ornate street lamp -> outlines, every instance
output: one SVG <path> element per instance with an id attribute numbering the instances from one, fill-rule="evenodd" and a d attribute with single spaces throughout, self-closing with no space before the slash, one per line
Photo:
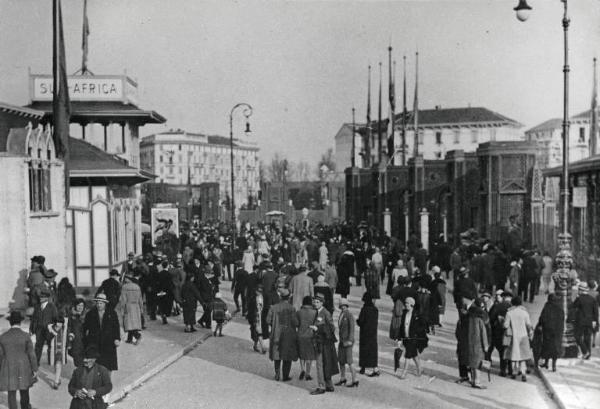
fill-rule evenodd
<path id="1" fill-rule="evenodd" d="M 245 132 L 247 135 L 251 133 L 249 119 L 253 112 L 252 106 L 246 103 L 238 103 L 231 109 L 229 118 L 230 126 L 230 146 L 231 184 L 231 210 L 232 232 L 232 249 L 235 249 L 236 235 L 236 230 L 237 226 L 236 222 L 235 201 L 235 192 L 234 181 L 235 183 L 234 168 L 233 131 L 233 115 L 235 110 L 239 108 L 243 108 L 243 114 L 246 119 L 246 123 Z"/>
<path id="2" fill-rule="evenodd" d="M 578 350 L 574 335 L 573 324 L 567 320 L 571 302 L 571 291 L 574 284 L 576 275 L 573 269 L 573 258 L 571 248 L 571 236 L 568 231 L 569 193 L 568 181 L 569 177 L 569 129 L 570 125 L 569 118 L 569 80 L 568 47 L 568 30 L 570 22 L 568 14 L 568 0 L 561 0 L 564 6 L 564 12 L 562 22 L 564 37 L 563 95 L 563 106 L 562 139 L 563 145 L 562 160 L 561 200 L 562 208 L 562 232 L 558 236 L 558 244 L 559 250 L 555 260 L 555 270 L 552 276 L 555 286 L 555 292 L 561 301 L 564 313 L 565 319 L 562 343 L 563 351 L 563 357 L 568 358 L 577 357 Z M 525 0 L 519 0 L 519 4 L 514 8 L 520 21 L 524 21 L 528 18 L 531 8 Z"/>

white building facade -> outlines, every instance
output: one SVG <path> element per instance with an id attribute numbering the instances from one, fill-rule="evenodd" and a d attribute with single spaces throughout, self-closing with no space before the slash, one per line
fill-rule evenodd
<path id="1" fill-rule="evenodd" d="M 556 167 L 562 164 L 562 119 L 555 118 L 546 121 L 526 131 L 525 134 L 527 140 L 533 142 L 537 143 L 539 148 L 538 163 L 541 169 Z M 569 162 L 575 162 L 586 158 L 590 156 L 590 126 L 591 112 L 588 110 L 570 118 L 569 137 Z"/>
<path id="2" fill-rule="evenodd" d="M 192 133 L 181 130 L 172 130 L 147 136 L 142 139 L 140 145 L 140 154 L 141 168 L 157 176 L 154 182 L 184 185 L 190 184 L 195 185 L 210 182 L 219 184 L 219 200 L 224 203 L 230 195 L 231 189 L 231 152 L 230 139 L 221 136 Z M 257 199 L 260 187 L 259 182 L 259 149 L 257 145 L 241 139 L 234 139 L 233 144 L 234 166 L 234 196 L 236 207 L 247 205 L 251 199 Z"/>

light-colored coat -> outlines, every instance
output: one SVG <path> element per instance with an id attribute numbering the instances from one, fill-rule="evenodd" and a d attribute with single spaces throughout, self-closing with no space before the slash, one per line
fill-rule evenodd
<path id="1" fill-rule="evenodd" d="M 0 336 L 0 391 L 9 391 L 24 390 L 30 388 L 33 383 L 33 372 L 38 370 L 37 362 L 30 336 L 19 328 L 11 328 Z"/>
<path id="2" fill-rule="evenodd" d="M 533 356 L 529 341 L 532 330 L 529 314 L 523 306 L 519 306 L 509 308 L 504 323 L 505 332 L 508 329 L 512 335 L 511 344 L 505 349 L 505 359 L 513 361 L 522 361 L 532 359 Z"/>
<path id="3" fill-rule="evenodd" d="M 309 295 L 312 297 L 314 296 L 314 287 L 312 278 L 309 277 L 306 272 L 302 272 L 302 273 L 295 275 L 290 282 L 289 288 L 291 295 L 293 307 L 297 310 L 301 309 L 303 298 Z"/>
<path id="4" fill-rule="evenodd" d="M 123 327 L 125 331 L 141 330 L 141 316 L 143 309 L 143 303 L 142 294 L 139 286 L 132 282 L 126 282 L 121 289 L 121 293 L 120 300 L 117 307 L 122 323 Z"/>

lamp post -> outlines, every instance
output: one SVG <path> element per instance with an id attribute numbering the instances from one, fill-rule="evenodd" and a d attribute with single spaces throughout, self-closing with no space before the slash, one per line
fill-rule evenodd
<path id="1" fill-rule="evenodd" d="M 234 186 L 235 180 L 234 172 L 233 127 L 233 115 L 235 110 L 239 108 L 243 108 L 243 114 L 246 119 L 246 124 L 245 133 L 248 134 L 252 131 L 250 129 L 249 118 L 253 112 L 252 106 L 246 103 L 238 103 L 231 109 L 229 117 L 230 131 L 230 159 L 231 173 L 230 177 L 231 183 L 231 202 L 230 200 L 231 208 L 232 234 L 232 249 L 235 249 L 236 233 L 237 224 L 236 226 L 235 199 L 235 190 Z"/>
<path id="2" fill-rule="evenodd" d="M 567 321 L 568 314 L 571 303 L 571 290 L 575 280 L 575 275 L 573 269 L 573 258 L 571 248 L 571 236 L 568 231 L 569 197 L 569 130 L 570 126 L 569 117 L 569 76 L 570 68 L 568 62 L 568 31 L 570 20 L 568 13 L 568 0 L 562 0 L 564 11 L 562 22 L 564 43 L 563 88 L 563 106 L 562 139 L 563 146 L 562 159 L 561 198 L 562 210 L 562 232 L 558 236 L 558 253 L 555 259 L 555 270 L 551 276 L 555 284 L 555 292 L 561 301 L 565 319 L 562 339 L 563 357 L 568 358 L 576 358 L 578 350 L 574 335 L 573 323 Z M 518 5 L 514 8 L 520 21 L 526 21 L 532 8 L 527 4 L 526 0 L 519 0 Z"/>

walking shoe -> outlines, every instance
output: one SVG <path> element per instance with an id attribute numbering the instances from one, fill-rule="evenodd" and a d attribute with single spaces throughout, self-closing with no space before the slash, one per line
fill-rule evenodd
<path id="1" fill-rule="evenodd" d="M 307 374 L 304 379 L 307 381 L 311 381 L 313 378 L 308 374 Z"/>
<path id="2" fill-rule="evenodd" d="M 196 328 L 193 326 L 191 326 L 190 331 L 191 332 L 197 332 Z"/>
<path id="3" fill-rule="evenodd" d="M 377 372 L 373 372 L 367 375 L 369 377 L 376 377 L 380 376 L 380 374 L 378 370 Z"/>
<path id="4" fill-rule="evenodd" d="M 521 377 L 522 382 L 526 382 L 527 380 L 527 378 L 525 374 L 524 373 Z"/>
<path id="5" fill-rule="evenodd" d="M 327 392 L 334 392 L 334 387 L 326 387 L 325 390 Z"/>
<path id="6" fill-rule="evenodd" d="M 333 385 L 338 386 L 340 386 L 346 384 L 347 380 L 346 382 L 346 379 L 339 379 L 341 380 L 337 382 Z"/>
<path id="7" fill-rule="evenodd" d="M 463 377 L 459 378 L 459 379 L 454 382 L 458 384 L 459 384 L 467 382 L 469 382 L 469 378 L 467 377 Z"/>
<path id="8" fill-rule="evenodd" d="M 276 381 L 279 381 L 280 379 L 280 374 L 278 373 L 276 373 L 274 377 L 275 382 Z"/>
<path id="9" fill-rule="evenodd" d="M 288 376 L 289 377 L 285 377 L 281 380 L 284 382 L 291 381 L 292 379 L 292 378 Z"/>
<path id="10" fill-rule="evenodd" d="M 358 387 L 359 383 L 359 381 L 355 381 L 345 386 L 349 388 Z"/>
<path id="11" fill-rule="evenodd" d="M 318 388 L 310 392 L 310 395 L 317 395 L 324 394 L 325 392 L 325 390 L 320 388 Z"/>
<path id="12" fill-rule="evenodd" d="M 472 387 L 478 389 L 483 389 L 481 390 L 487 389 L 487 387 L 483 385 L 479 384 L 472 384 Z"/>
<path id="13" fill-rule="evenodd" d="M 305 371 L 301 371 L 300 375 L 299 376 L 299 380 L 303 380 L 305 376 Z"/>
<path id="14" fill-rule="evenodd" d="M 359 372 L 361 374 L 365 374 L 365 368 L 363 367 L 362 366 Z"/>

